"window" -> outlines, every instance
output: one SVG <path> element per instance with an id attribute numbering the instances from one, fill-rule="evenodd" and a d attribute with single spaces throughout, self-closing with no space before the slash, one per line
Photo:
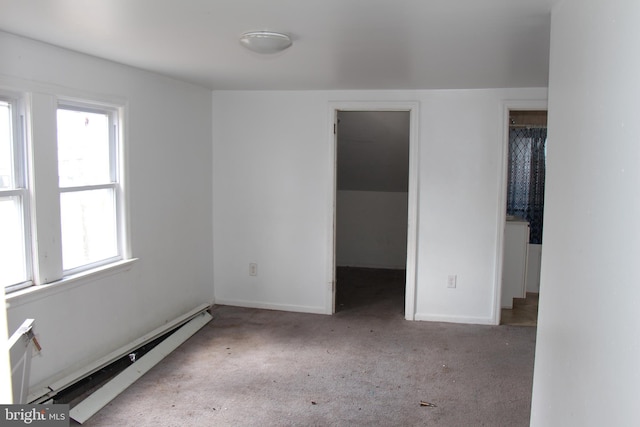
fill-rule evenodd
<path id="1" fill-rule="evenodd" d="M 120 259 L 118 224 L 118 174 L 116 132 L 116 111 L 111 111 L 61 104 L 57 111 L 57 144 L 60 197 L 62 255 L 64 272 L 70 273 Z"/>
<path id="2" fill-rule="evenodd" d="M 120 142 L 121 107 L 102 104 L 60 100 L 55 96 L 42 93 L 25 96 L 24 114 L 17 108 L 23 105 L 20 98 L 3 97 L 0 92 L 0 283 L 7 292 L 33 285 L 45 284 L 127 259 Z"/>
<path id="3" fill-rule="evenodd" d="M 18 100 L 0 96 L 0 247 L 0 283 L 5 287 L 10 286 L 14 288 L 26 286 L 30 284 L 31 277 L 29 260 L 28 227 L 27 215 L 28 195 L 26 184 L 26 166 L 24 152 L 24 142 L 21 125 L 23 116 L 18 113 Z"/>

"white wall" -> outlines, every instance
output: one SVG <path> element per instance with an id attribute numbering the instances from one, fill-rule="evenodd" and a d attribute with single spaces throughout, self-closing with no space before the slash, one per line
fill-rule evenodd
<path id="1" fill-rule="evenodd" d="M 539 293 L 540 287 L 540 270 L 541 262 L 542 244 L 529 244 L 528 249 L 527 274 L 526 285 L 526 291 L 532 293 Z"/>
<path id="2" fill-rule="evenodd" d="M 353 191 L 339 190 L 336 196 L 336 264 L 340 266 L 377 268 L 404 269 L 406 265 L 407 249 L 408 192 Z"/>
<path id="3" fill-rule="evenodd" d="M 546 89 L 488 89 L 484 90 L 401 91 L 221 91 L 213 93 L 214 151 L 214 277 L 216 302 L 314 312 L 330 312 L 331 258 L 333 228 L 333 193 L 332 121 L 329 105 L 330 101 L 419 101 L 419 196 L 416 319 L 492 324 L 495 312 L 495 288 L 498 278 L 497 265 L 499 228 L 504 226 L 504 206 L 500 205 L 502 187 L 504 100 L 546 100 Z M 447 289 L 446 284 L 448 274 L 458 274 L 457 289 Z M 250 277 L 247 270 L 250 262 L 258 262 L 258 276 Z"/>
<path id="4" fill-rule="evenodd" d="M 640 401 L 640 270 L 637 265 L 640 254 L 640 119 L 640 57 L 636 54 L 640 37 L 640 2 L 633 0 L 564 0 L 553 9 L 549 101 L 549 144 L 538 330 L 534 377 L 531 425 L 536 426 L 629 426 L 638 424 Z"/>
<path id="5" fill-rule="evenodd" d="M 9 404 L 13 402 L 12 392 L 11 369 L 8 350 L 0 351 L 0 404 Z M 0 339 L 3 343 L 8 341 L 9 336 L 7 326 L 7 321 L 6 310 L 2 310 L 0 313 Z M 3 291 L 0 295 L 0 303 L 5 307 L 5 296 Z"/>
<path id="6" fill-rule="evenodd" d="M 38 292 L 19 297 L 9 296 L 8 323 L 12 331 L 27 317 L 36 318 L 36 329 L 44 351 L 32 361 L 32 385 L 73 370 L 126 344 L 201 304 L 213 302 L 212 272 L 211 111 L 211 91 L 128 67 L 9 35 L 0 32 L 0 86 L 13 88 L 17 86 L 42 92 L 81 97 L 118 97 L 128 102 L 128 137 L 125 142 L 128 152 L 128 173 L 131 235 L 133 255 L 140 259 L 129 270 L 91 280 L 58 287 L 52 292 Z"/>

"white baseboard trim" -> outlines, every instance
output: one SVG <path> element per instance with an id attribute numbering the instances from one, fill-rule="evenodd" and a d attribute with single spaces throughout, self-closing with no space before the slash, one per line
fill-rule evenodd
<path id="1" fill-rule="evenodd" d="M 255 301 L 239 300 L 232 299 L 216 298 L 214 303 L 217 305 L 224 305 L 240 307 L 272 310 L 316 314 L 327 314 L 325 307 L 306 306 L 285 304 L 278 304 Z"/>
<path id="2" fill-rule="evenodd" d="M 382 269 L 389 270 L 405 270 L 407 265 L 374 265 L 370 264 L 350 263 L 338 263 L 336 267 L 357 268 Z"/>
<path id="3" fill-rule="evenodd" d="M 415 313 L 415 321 L 424 321 L 439 322 L 452 323 L 467 324 L 490 325 L 496 325 L 494 319 L 490 317 L 482 317 L 460 316 L 438 315 L 429 314 L 421 313 Z"/>

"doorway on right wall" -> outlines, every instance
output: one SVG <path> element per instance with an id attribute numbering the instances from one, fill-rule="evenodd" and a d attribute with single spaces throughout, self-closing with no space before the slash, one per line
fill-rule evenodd
<path id="1" fill-rule="evenodd" d="M 546 163 L 547 127 L 547 110 L 510 110 L 509 115 L 506 214 L 504 245 L 501 324 L 535 326 L 537 322 L 538 299 L 540 288 L 540 263 L 541 259 L 544 211 L 544 194 Z"/>

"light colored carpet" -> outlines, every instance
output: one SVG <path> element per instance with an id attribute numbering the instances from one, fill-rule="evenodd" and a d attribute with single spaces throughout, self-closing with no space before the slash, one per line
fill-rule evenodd
<path id="1" fill-rule="evenodd" d="M 218 306 L 211 311 L 215 319 L 88 421 L 87 426 L 443 426 L 527 426 L 529 419 L 536 328 L 482 326 L 405 321 L 397 301 L 403 289 L 396 287 L 389 291 L 373 290 L 381 298 L 360 304 L 344 299 L 341 312 L 329 316 Z M 420 401 L 431 403 L 436 407 L 421 406 Z M 374 281 L 371 277 L 359 285 Z"/>

